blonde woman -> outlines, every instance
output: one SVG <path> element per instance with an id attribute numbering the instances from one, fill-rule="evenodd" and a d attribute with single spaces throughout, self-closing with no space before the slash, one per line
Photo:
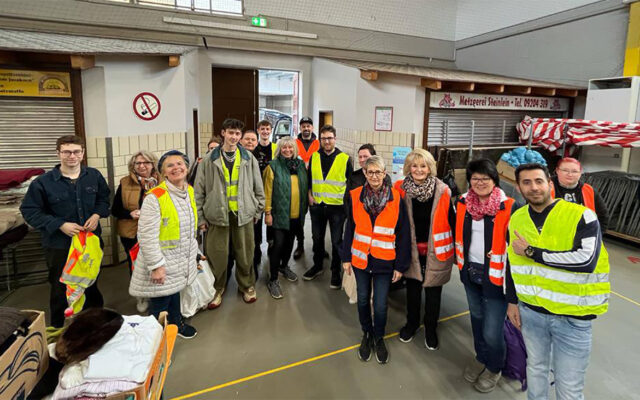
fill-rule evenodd
<path id="1" fill-rule="evenodd" d="M 304 219 L 308 205 L 308 178 L 304 162 L 298 156 L 298 150 L 295 140 L 290 137 L 284 137 L 278 141 L 274 159 L 268 165 L 263 174 L 266 201 L 265 206 L 265 224 L 274 228 L 274 244 L 270 254 L 270 279 L 267 285 L 269 292 L 274 299 L 279 299 L 283 297 L 278 278 L 278 272 L 282 273 L 288 281 L 295 282 L 298 278 L 288 265 L 292 253 L 294 237 L 303 229 Z"/>
<path id="2" fill-rule="evenodd" d="M 407 302 L 407 321 L 404 327 L 400 330 L 399 339 L 406 343 L 411 341 L 420 325 L 421 299 L 423 288 L 425 293 L 425 311 L 424 315 L 425 337 L 425 347 L 430 350 L 438 350 L 439 344 L 436 330 L 440 309 L 442 286 L 449 281 L 454 258 L 454 245 L 452 229 L 455 225 L 455 214 L 452 206 L 450 188 L 436 177 L 436 163 L 432 155 L 423 149 L 415 149 L 406 157 L 403 170 L 405 177 L 403 181 L 396 182 L 395 187 L 403 197 L 407 210 L 411 233 L 411 261 L 409 269 L 404 275 L 406 279 Z"/>

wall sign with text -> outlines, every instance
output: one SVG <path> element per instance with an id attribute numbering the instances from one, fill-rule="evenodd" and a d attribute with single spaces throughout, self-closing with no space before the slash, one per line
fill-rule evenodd
<path id="1" fill-rule="evenodd" d="M 46 97 L 67 98 L 71 98 L 70 75 L 66 72 L 52 72 L 42 71 L 20 70 L 0 69 L 0 96 L 37 97 Z"/>
<path id="2" fill-rule="evenodd" d="M 459 93 L 449 92 L 431 92 L 430 99 L 430 108 L 449 109 L 475 109 L 498 110 L 507 110 L 556 111 L 561 112 L 568 111 L 569 107 L 569 99 L 552 97 L 518 96 L 494 94 Z"/>
<path id="3" fill-rule="evenodd" d="M 393 107 L 387 106 L 375 106 L 375 114 L 374 131 L 392 131 L 393 123 Z"/>

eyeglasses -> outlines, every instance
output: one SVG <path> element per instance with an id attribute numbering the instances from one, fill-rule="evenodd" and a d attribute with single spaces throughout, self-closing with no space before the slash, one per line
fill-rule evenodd
<path id="1" fill-rule="evenodd" d="M 366 175 L 370 177 L 375 177 L 379 178 L 383 176 L 384 176 L 385 172 L 383 171 L 368 171 L 367 170 Z"/>
<path id="2" fill-rule="evenodd" d="M 145 161 L 143 162 L 136 162 L 133 164 L 137 167 L 143 166 L 143 165 L 147 166 L 148 165 L 152 165 L 153 163 L 149 161 Z"/>
<path id="3" fill-rule="evenodd" d="M 79 150 L 71 151 L 67 150 L 63 150 L 58 152 L 64 157 L 69 157 L 72 155 L 76 156 L 77 157 L 81 156 L 83 154 L 83 150 Z"/>
<path id="4" fill-rule="evenodd" d="M 487 183 L 493 179 L 486 177 L 488 178 L 472 178 L 469 180 L 473 183 Z"/>
<path id="5" fill-rule="evenodd" d="M 337 139 L 334 137 L 322 137 L 321 136 L 320 141 L 331 141 Z"/>
<path id="6" fill-rule="evenodd" d="M 581 173 L 580 171 L 574 170 L 569 170 L 561 168 L 559 168 L 559 172 L 560 171 L 564 173 L 569 175 L 571 174 L 576 175 Z"/>

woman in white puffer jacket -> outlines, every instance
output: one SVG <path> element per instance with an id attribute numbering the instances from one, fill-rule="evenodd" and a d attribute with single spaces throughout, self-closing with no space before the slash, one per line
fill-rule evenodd
<path id="1" fill-rule="evenodd" d="M 142 204 L 138 226 L 138 239 L 140 250 L 134 266 L 129 292 L 132 296 L 150 298 L 150 314 L 157 316 L 163 311 L 167 311 L 169 323 L 178 325 L 178 335 L 184 338 L 193 338 L 197 332 L 193 327 L 184 323 L 180 310 L 180 291 L 193 282 L 197 274 L 197 259 L 198 247 L 196 239 L 197 225 L 197 214 L 192 186 L 187 184 L 187 175 L 189 164 L 188 157 L 175 149 L 163 155 L 158 164 L 158 169 L 165 180 L 159 185 L 149 191 Z"/>

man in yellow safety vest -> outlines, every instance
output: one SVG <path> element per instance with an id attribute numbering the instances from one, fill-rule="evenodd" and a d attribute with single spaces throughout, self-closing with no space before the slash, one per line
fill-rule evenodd
<path id="1" fill-rule="evenodd" d="M 592 334 L 592 320 L 607 311 L 610 290 L 608 254 L 602 243 L 601 229 L 595 212 L 581 205 L 551 197 L 550 177 L 547 168 L 539 164 L 524 164 L 517 168 L 515 174 L 519 189 L 528 204 L 514 212 L 509 222 L 509 234 L 507 288 L 508 309 L 507 314 L 512 323 L 522 331 L 527 350 L 528 400 L 548 399 L 549 375 L 552 364 L 554 374 L 557 399 L 583 399 L 584 380 L 591 350 Z"/>

